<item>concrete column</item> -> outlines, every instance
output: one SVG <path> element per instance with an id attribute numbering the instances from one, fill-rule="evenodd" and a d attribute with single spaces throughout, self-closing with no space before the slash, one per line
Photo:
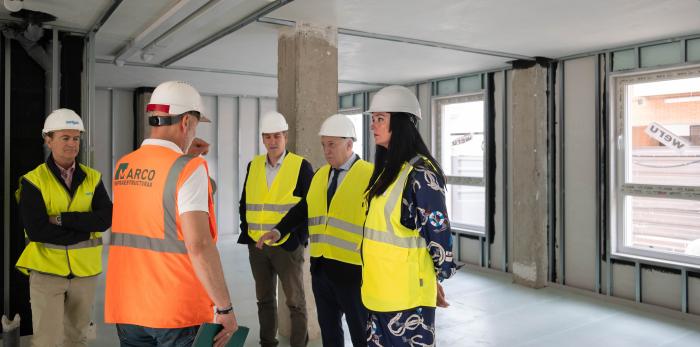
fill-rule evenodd
<path id="1" fill-rule="evenodd" d="M 288 148 L 305 157 L 317 168 L 326 163 L 321 150 L 318 132 L 323 121 L 338 110 L 338 75 L 337 30 L 333 27 L 318 27 L 303 22 L 294 27 L 281 29 L 278 43 L 278 111 L 285 115 L 290 125 Z"/>
<path id="2" fill-rule="evenodd" d="M 513 246 L 512 265 L 514 282 L 534 288 L 545 287 L 548 264 L 547 251 L 547 195 L 547 69 L 538 65 L 529 68 L 513 70 L 512 85 L 512 143 L 513 207 L 512 224 Z"/>
<path id="3" fill-rule="evenodd" d="M 320 27 L 300 22 L 296 27 L 281 29 L 278 42 L 278 111 L 285 115 L 290 126 L 288 148 L 310 161 L 315 169 L 325 164 L 318 134 L 323 121 L 338 110 L 338 76 L 337 31 L 335 27 Z M 304 278 L 309 327 L 309 339 L 320 339 L 320 329 L 318 325 L 315 304 L 311 287 L 308 263 L 309 257 L 307 248 Z M 290 336 L 289 310 L 286 306 L 283 291 L 279 290 L 278 318 L 280 336 Z"/>

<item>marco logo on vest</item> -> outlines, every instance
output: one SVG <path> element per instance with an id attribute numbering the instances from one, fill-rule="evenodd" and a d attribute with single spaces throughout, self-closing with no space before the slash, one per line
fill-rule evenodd
<path id="1" fill-rule="evenodd" d="M 154 179 L 156 175 L 156 171 L 152 169 L 142 168 L 129 168 L 129 163 L 121 163 L 115 172 L 114 181 L 114 185 L 129 185 L 151 187 Z"/>

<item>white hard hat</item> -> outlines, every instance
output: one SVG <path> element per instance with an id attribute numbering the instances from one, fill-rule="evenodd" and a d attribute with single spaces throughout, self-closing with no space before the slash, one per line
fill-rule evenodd
<path id="1" fill-rule="evenodd" d="M 288 125 L 285 118 L 281 113 L 274 111 L 269 111 L 264 114 L 261 118 L 260 125 L 260 129 L 261 133 L 276 133 L 286 131 L 288 130 Z"/>
<path id="2" fill-rule="evenodd" d="M 319 136 L 328 136 L 350 138 L 354 141 L 356 140 L 356 135 L 355 128 L 353 123 L 347 116 L 340 114 L 335 114 L 326 119 L 323 123 L 319 132 Z"/>
<path id="3" fill-rule="evenodd" d="M 44 127 L 41 134 L 44 136 L 51 132 L 61 130 L 78 130 L 81 132 L 85 131 L 82 120 L 78 114 L 72 110 L 63 108 L 52 111 L 45 120 Z"/>
<path id="4" fill-rule="evenodd" d="M 146 109 L 147 112 L 154 111 L 159 111 L 167 113 L 171 115 L 179 115 L 187 112 L 194 111 L 199 112 L 200 116 L 199 122 L 212 122 L 204 114 L 201 97 L 198 91 L 186 82 L 178 81 L 168 81 L 160 84 L 156 87 L 152 94 Z"/>
<path id="5" fill-rule="evenodd" d="M 393 85 L 384 88 L 377 92 L 371 102 L 370 107 L 367 113 L 380 112 L 403 112 L 415 115 L 418 119 L 422 119 L 420 105 L 417 98 L 410 90 L 405 87 L 397 85 Z"/>

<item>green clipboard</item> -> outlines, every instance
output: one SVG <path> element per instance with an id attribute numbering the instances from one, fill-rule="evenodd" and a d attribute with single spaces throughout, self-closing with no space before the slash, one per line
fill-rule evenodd
<path id="1" fill-rule="evenodd" d="M 209 347 L 213 346 L 213 339 L 223 327 L 219 324 L 211 323 L 205 323 L 200 326 L 195 338 L 195 340 L 192 347 Z M 245 341 L 249 332 L 249 328 L 242 326 L 238 326 L 238 330 L 232 335 L 225 347 L 240 347 L 244 346 Z"/>

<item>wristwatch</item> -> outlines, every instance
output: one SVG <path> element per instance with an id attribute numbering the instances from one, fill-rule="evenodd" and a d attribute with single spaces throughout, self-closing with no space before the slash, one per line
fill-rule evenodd
<path id="1" fill-rule="evenodd" d="M 62 219 L 60 214 L 56 216 L 56 221 L 58 226 L 62 226 Z"/>
<path id="2" fill-rule="evenodd" d="M 221 308 L 215 307 L 215 314 L 219 315 L 223 315 L 231 313 L 233 311 L 233 307 L 234 306 L 230 305 L 226 308 L 220 309 Z"/>

